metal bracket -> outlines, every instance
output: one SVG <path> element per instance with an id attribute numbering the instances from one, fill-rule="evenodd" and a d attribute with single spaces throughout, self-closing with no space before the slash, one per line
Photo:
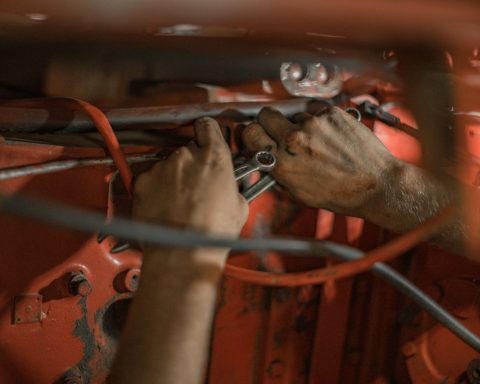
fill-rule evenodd
<path id="1" fill-rule="evenodd" d="M 12 324 L 20 324 L 40 322 L 43 318 L 42 309 L 42 301 L 43 297 L 41 294 L 33 293 L 26 293 L 14 296 L 14 301 L 12 317 Z"/>

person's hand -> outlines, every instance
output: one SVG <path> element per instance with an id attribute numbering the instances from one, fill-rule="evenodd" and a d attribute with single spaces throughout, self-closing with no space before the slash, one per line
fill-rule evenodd
<path id="1" fill-rule="evenodd" d="M 218 123 L 210 118 L 203 118 L 195 121 L 196 143 L 192 142 L 188 147 L 182 147 L 178 149 L 165 161 L 159 161 L 151 170 L 140 175 L 136 180 L 133 210 L 133 216 L 138 220 L 170 225 L 182 228 L 188 228 L 212 234 L 237 236 L 245 222 L 248 214 L 248 205 L 245 199 L 239 194 L 234 175 L 230 150 L 224 140 Z"/>
<path id="2" fill-rule="evenodd" d="M 281 186 L 297 199 L 310 206 L 332 210 L 339 213 L 361 216 L 365 214 L 364 209 L 372 209 L 369 203 L 373 201 L 385 192 L 384 187 L 402 165 L 400 161 L 395 159 L 371 131 L 365 126 L 350 115 L 337 107 L 328 107 L 319 115 L 298 114 L 295 118 L 295 123 L 288 120 L 279 112 L 273 109 L 265 108 L 259 113 L 258 122 L 250 125 L 242 132 L 242 138 L 248 150 L 255 151 L 271 146 L 277 158 L 277 164 L 272 174 Z"/>

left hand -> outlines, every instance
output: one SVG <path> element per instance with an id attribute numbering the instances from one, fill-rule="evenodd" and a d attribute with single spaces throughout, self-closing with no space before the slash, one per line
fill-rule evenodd
<path id="1" fill-rule="evenodd" d="M 240 193 L 235 180 L 230 150 L 223 138 L 219 125 L 213 118 L 203 118 L 196 121 L 194 125 L 197 141 L 186 147 L 180 147 L 165 161 L 159 161 L 151 170 L 140 175 L 136 180 L 133 210 L 133 215 L 137 220 L 153 222 L 201 231 L 209 234 L 237 236 L 245 222 L 248 215 L 248 204 Z"/>

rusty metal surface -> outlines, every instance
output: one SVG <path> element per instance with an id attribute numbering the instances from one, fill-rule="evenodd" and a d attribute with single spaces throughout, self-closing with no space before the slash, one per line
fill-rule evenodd
<path id="1" fill-rule="evenodd" d="M 102 382 L 108 371 L 117 337 L 110 337 L 105 333 L 102 315 L 113 301 L 119 300 L 124 294 L 117 292 L 112 285 L 115 276 L 127 268 L 140 268 L 140 254 L 130 251 L 114 257 L 108 253 L 108 239 L 105 245 L 98 245 L 96 239 L 68 231 L 42 226 L 14 217 L 0 216 L 3 243 L 1 253 L 4 268 L 1 274 L 0 331 L 2 338 L 0 345 L 2 358 L 0 364 L 0 381 L 15 383 L 52 383 L 77 374 L 86 382 Z M 48 196 L 101 211 L 106 208 L 107 188 L 104 177 L 110 173 L 110 167 L 104 165 L 88 169 L 82 168 L 63 173 L 61 177 L 54 175 L 20 178 L 2 185 L 2 190 L 12 192 L 20 190 L 38 195 Z M 84 155 L 98 157 L 103 153 L 97 149 L 83 150 L 53 147 L 2 146 L 0 161 L 2 166 L 52 160 L 64 156 Z M 41 302 L 43 318 L 35 323 L 11 325 L 10 316 L 13 306 L 19 307 L 13 299 L 23 292 L 32 292 L 43 297 Z M 80 272 L 87 278 L 90 286 L 87 290 L 77 280 L 75 292 L 68 290 L 71 276 Z"/>
<path id="2" fill-rule="evenodd" d="M 321 287 L 278 288 L 262 287 L 225 277 L 219 291 L 209 370 L 209 383 L 303 384 L 324 383 L 453 383 L 460 375 L 475 383 L 476 354 L 403 298 L 368 274 L 340 282 L 328 281 Z M 108 237 L 100 245 L 96 238 L 31 222 L 3 214 L 1 219 L 0 319 L 0 383 L 103 383 L 112 362 L 124 316 L 136 288 L 141 267 L 141 254 L 131 250 L 111 254 L 116 241 Z M 248 25 L 264 28 L 257 36 L 266 41 L 297 38 L 295 27 L 318 29 L 318 24 L 336 33 L 349 33 L 356 42 L 382 45 L 385 40 L 400 42 L 441 42 L 463 49 L 479 42 L 480 13 L 475 2 L 417 1 L 395 2 L 368 0 L 360 2 L 310 2 L 300 6 L 293 2 L 282 2 L 260 10 L 247 3 L 244 9 L 257 10 L 259 16 L 268 11 L 267 23 L 248 17 Z M 278 193 L 267 193 L 253 203 L 245 234 L 258 235 L 279 234 L 332 239 L 368 250 L 385 242 L 389 235 L 359 219 L 347 218 L 297 205 Z M 460 321 L 480 333 L 477 296 L 480 266 L 432 247 L 423 247 L 394 264 L 450 309 Z M 32 175 L 3 182 L 0 189 L 9 193 L 21 191 L 109 214 L 109 179 L 112 169 L 106 164 L 87 169 L 72 169 L 57 175 Z M 21 166 L 74 157 L 102 157 L 102 149 L 38 145 L 14 145 L 1 143 L 0 148 L 0 168 Z M 86 129 L 90 127 L 81 115 L 71 114 L 65 118 L 47 111 L 31 110 L 22 117 L 17 110 L 4 109 L 4 128 L 38 129 L 44 127 Z M 324 261 L 284 257 L 267 252 L 260 254 L 243 254 L 230 257 L 229 264 L 271 272 L 297 272 L 324 267 Z M 394 155 L 408 162 L 420 164 L 421 148 L 417 140 L 375 121 L 372 129 Z M 111 115 L 112 124 L 163 122 L 180 123 L 177 109 L 163 107 L 148 110 L 124 111 Z M 479 248 L 478 199 L 471 199 L 467 211 L 472 223 L 473 255 Z M 479 122 L 469 118 L 466 145 L 470 152 L 479 157 Z M 477 98 L 458 96 L 460 108 L 465 111 L 478 109 L 478 87 L 461 95 L 477 94 Z M 479 165 L 470 163 L 461 169 L 461 176 L 470 183 L 479 185 Z M 78 20 L 78 13 L 62 7 L 53 10 L 47 5 L 41 9 L 64 20 Z M 183 122 L 205 114 L 217 114 L 224 111 L 224 105 L 210 108 L 193 107 Z M 410 113 L 398 104 L 388 109 L 412 124 Z M 14 11 L 16 16 L 29 9 L 32 3 L 26 0 Z M 220 7 L 211 20 L 225 20 L 225 8 Z M 260 105 L 246 106 L 246 115 L 255 115 Z M 305 101 L 298 101 L 290 111 L 305 107 Z M 0 8 L 12 12 L 11 3 L 7 1 Z M 246 19 L 240 12 L 230 22 Z M 166 13 L 162 21 L 176 20 Z M 278 32 L 273 38 L 267 35 L 272 31 Z"/>
<path id="3" fill-rule="evenodd" d="M 14 297 L 13 302 L 12 324 L 20 324 L 40 322 L 43 318 L 42 305 L 42 295 L 35 293 L 27 293 L 25 294 L 19 294 Z"/>
<path id="4" fill-rule="evenodd" d="M 404 299 L 371 277 L 337 283 L 332 280 L 321 287 L 277 288 L 262 287 L 227 278 L 223 282 L 219 293 L 209 372 L 209 383 L 308 383 L 327 382 L 368 383 L 374 380 L 396 380 L 402 383 L 442 371 L 442 377 L 460 375 L 474 357 L 472 352 L 442 327 L 428 323 L 419 335 L 419 327 L 408 322 L 410 310 Z M 0 322 L 0 347 L 3 358 L 0 364 L 0 381 L 18 383 L 84 382 L 101 383 L 107 374 L 114 355 L 123 318 L 137 283 L 141 264 L 141 254 L 131 250 L 114 254 L 109 251 L 116 241 L 107 237 L 100 245 L 95 238 L 2 215 L 2 260 L 4 264 L 1 276 L 2 286 Z M 263 236 L 272 234 L 327 238 L 369 250 L 385 241 L 384 232 L 355 218 L 347 218 L 299 206 L 279 193 L 267 193 L 251 204 L 251 215 L 243 233 Z M 77 168 L 53 175 L 31 175 L 2 182 L 2 190 L 9 192 L 21 191 L 70 203 L 111 215 L 115 209 L 108 198 L 110 165 L 99 165 L 91 169 Z M 409 270 L 412 278 L 423 284 L 454 280 L 453 292 L 464 292 L 459 303 L 455 294 L 443 302 L 464 319 L 463 306 L 472 304 L 469 286 L 459 289 L 456 276 L 466 271 L 474 278 L 480 278 L 479 267 L 431 248 L 425 256 L 404 262 L 401 268 Z M 100 157 L 102 149 L 2 144 L 0 155 L 0 167 L 53 161 L 59 158 Z M 234 255 L 228 260 L 232 265 L 277 272 L 296 272 L 323 267 L 324 261 L 278 255 L 269 253 Z M 405 134 L 375 123 L 374 131 L 395 155 L 410 162 L 419 162 L 419 149 Z M 15 298 L 26 291 L 42 297 L 42 319 L 33 323 L 13 324 L 11 316 Z M 473 329 L 480 327 L 477 316 L 469 316 L 466 324 Z M 432 351 L 430 346 L 447 343 L 452 353 L 445 348 Z M 407 111 L 396 108 L 397 115 L 407 116 Z M 152 150 L 133 147 L 128 152 Z M 396 361 L 403 369 L 394 368 Z"/>
<path id="5" fill-rule="evenodd" d="M 204 4 L 201 10 L 194 6 L 192 2 L 185 0 L 175 3 L 165 1 L 155 2 L 148 0 L 125 4 L 116 11 L 116 20 L 113 24 L 106 11 L 113 5 L 111 1 L 88 2 L 71 4 L 48 1 L 39 5 L 31 0 L 16 1 L 7 0 L 1 3 L 0 11 L 4 14 L 5 24 L 18 33 L 22 26 L 36 25 L 23 17 L 33 11 L 49 16 L 46 25 L 55 31 L 67 31 L 79 35 L 87 33 L 88 24 L 83 20 L 90 20 L 95 25 L 101 25 L 105 30 L 118 32 L 146 30 L 157 36 L 161 27 L 170 27 L 188 20 L 190 24 L 205 25 L 219 25 L 226 27 L 263 30 L 265 36 L 280 38 L 295 37 L 301 32 L 324 33 L 354 37 L 356 41 L 366 41 L 379 44 L 387 41 L 414 42 L 423 41 L 454 40 L 461 44 L 478 41 L 478 27 L 480 19 L 476 2 L 469 1 L 425 0 L 420 2 L 413 0 L 394 2 L 383 0 L 365 0 L 357 3 L 347 0 L 319 2 L 306 0 L 300 3 L 288 1 L 273 2 L 269 0 L 234 2 L 211 1 Z M 51 33 L 50 39 L 57 37 Z"/>

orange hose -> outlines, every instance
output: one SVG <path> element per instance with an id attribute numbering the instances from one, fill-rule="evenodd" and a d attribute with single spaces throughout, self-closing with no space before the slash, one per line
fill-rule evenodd
<path id="1" fill-rule="evenodd" d="M 79 110 L 83 112 L 91 118 L 96 128 L 101 135 L 114 162 L 119 171 L 120 176 L 124 185 L 130 196 L 132 196 L 132 181 L 133 177 L 131 169 L 127 161 L 116 136 L 105 114 L 98 108 L 89 103 L 81 100 L 70 98 L 65 98 L 54 97 L 50 98 L 31 99 L 19 100 L 8 100 L 0 102 L 2 105 L 14 107 L 35 108 L 61 107 L 74 110 Z"/>
<path id="2" fill-rule="evenodd" d="M 289 286 L 316 285 L 325 283 L 329 280 L 349 277 L 363 272 L 369 269 L 374 263 L 381 262 L 385 262 L 391 260 L 410 249 L 430 235 L 452 215 L 454 211 L 454 207 L 448 207 L 435 216 L 419 226 L 386 244 L 383 245 L 369 252 L 361 259 L 349 262 L 345 262 L 334 266 L 298 273 L 288 273 L 282 274 L 251 270 L 227 264 L 224 271 L 227 276 L 236 278 L 251 283 L 270 286 Z"/>

